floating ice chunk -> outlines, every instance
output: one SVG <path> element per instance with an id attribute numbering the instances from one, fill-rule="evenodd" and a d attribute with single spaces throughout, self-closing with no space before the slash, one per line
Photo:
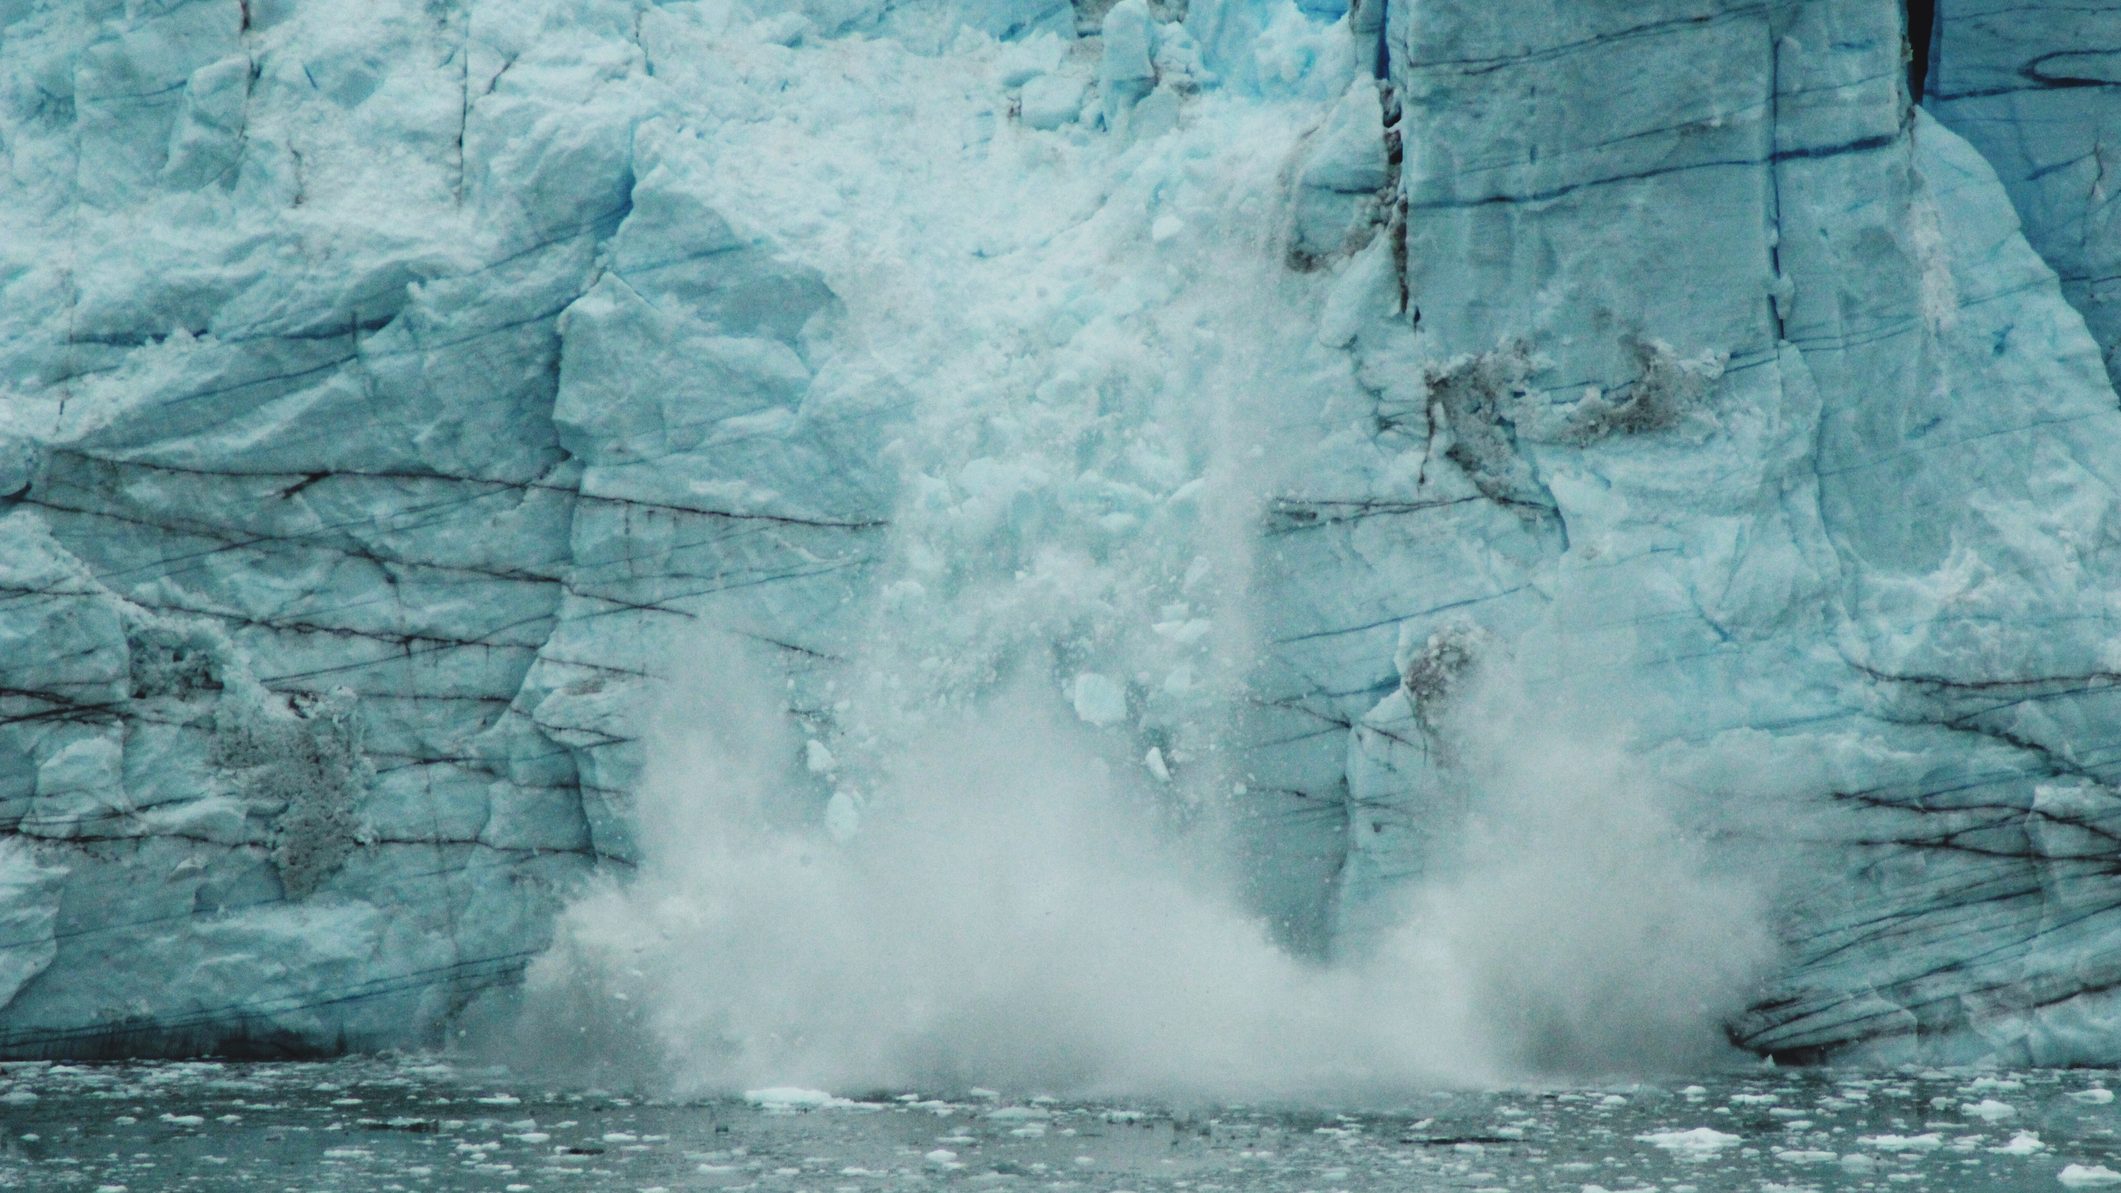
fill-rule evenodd
<path id="1" fill-rule="evenodd" d="M 1910 1136 L 1887 1134 L 1859 1137 L 1858 1142 L 1863 1145 L 1887 1150 L 1906 1151 L 1931 1150 L 1941 1147 L 1944 1141 L 1940 1132 L 1931 1132 Z"/>
<path id="2" fill-rule="evenodd" d="M 2057 1178 L 2064 1186 L 2075 1187 L 2107 1186 L 2121 1183 L 2121 1173 L 2101 1165 L 2090 1166 L 2070 1164 L 2059 1173 Z"/>
<path id="3" fill-rule="evenodd" d="M 1106 727 L 1118 724 L 1125 719 L 1127 712 L 1125 693 L 1119 684 L 1108 676 L 1098 673 L 1084 673 L 1077 676 L 1073 686 L 1072 701 L 1075 712 L 1082 721 L 1093 726 Z"/>
<path id="4" fill-rule="evenodd" d="M 2107 1104 L 2112 1102 L 2114 1098 L 2112 1091 L 2102 1087 L 2094 1087 L 2083 1090 L 2072 1092 L 2067 1096 L 2076 1101 L 2088 1104 Z"/>
<path id="5" fill-rule="evenodd" d="M 1636 1139 L 1660 1148 L 1683 1154 L 1704 1155 L 1737 1145 L 1741 1142 L 1741 1136 L 1722 1132 L 1704 1126 L 1688 1130 L 1653 1132 L 1637 1135 Z"/>
<path id="6" fill-rule="evenodd" d="M 2017 1112 L 2014 1107 L 1995 1099 L 1985 1099 L 1977 1103 L 1967 1104 L 1961 1107 L 1962 1111 L 1969 1116 L 1991 1122 L 2015 1116 Z"/>
<path id="7" fill-rule="evenodd" d="M 924 1154 L 924 1160 L 931 1165 L 944 1168 L 959 1167 L 957 1153 L 944 1148 L 938 1148 Z"/>
<path id="8" fill-rule="evenodd" d="M 745 1101 L 766 1110 L 791 1110 L 833 1108 L 849 1105 L 850 1101 L 822 1091 L 797 1087 L 772 1087 L 747 1091 L 743 1095 Z"/>
<path id="9" fill-rule="evenodd" d="M 2028 1132 L 2017 1132 L 2007 1144 L 1989 1149 L 1992 1153 L 2008 1155 L 2030 1155 L 2045 1149 L 2045 1145 L 2035 1134 Z"/>
<path id="10" fill-rule="evenodd" d="M 1184 230 L 1184 221 L 1175 215 L 1166 213 L 1157 217 L 1152 223 L 1150 231 L 1152 240 L 1158 243 L 1168 242 Z"/>

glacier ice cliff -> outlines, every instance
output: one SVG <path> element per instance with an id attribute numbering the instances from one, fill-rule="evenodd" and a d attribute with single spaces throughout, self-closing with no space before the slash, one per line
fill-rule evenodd
<path id="1" fill-rule="evenodd" d="M 808 784 L 790 798 L 852 832 L 876 738 L 848 709 L 853 674 L 904 676 L 903 702 L 966 700 L 1031 660 L 1159 781 L 1235 801 L 1261 904 L 1300 948 L 1358 952 L 1408 885 L 1443 866 L 1473 791 L 1452 751 L 1452 704 L 1472 674 L 1507 667 L 1533 701 L 1613 710 L 1630 747 L 1687 795 L 1678 820 L 1743 858 L 1774 897 L 1782 960 L 1729 1036 L 1778 1057 L 2121 1062 L 2121 266 L 2109 167 L 2121 153 L 2121 11 L 2097 5 L 1941 0 L 1919 107 L 1907 91 L 1905 15 L 1895 0 L 1647 0 L 1643 3 L 931 0 L 385 0 L 353 7 L 265 0 L 0 4 L 0 922 L 0 1056 L 323 1050 L 428 1040 L 514 985 L 580 884 L 638 861 L 633 798 L 658 685 L 702 633 L 737 641 L 782 681 Z"/>

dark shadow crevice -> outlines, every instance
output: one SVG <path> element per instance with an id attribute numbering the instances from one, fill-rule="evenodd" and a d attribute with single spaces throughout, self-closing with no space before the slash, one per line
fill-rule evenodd
<path id="1" fill-rule="evenodd" d="M 1910 102 L 1918 105 L 1923 102 L 1931 69 L 1936 23 L 1936 0 L 1905 0 L 1908 59 L 1908 83 Z"/>

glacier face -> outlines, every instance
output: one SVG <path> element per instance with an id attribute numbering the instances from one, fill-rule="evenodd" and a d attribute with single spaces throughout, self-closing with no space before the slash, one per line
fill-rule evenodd
<path id="1" fill-rule="evenodd" d="M 1406 884 L 1442 867 L 1476 789 L 1452 759 L 1453 701 L 1465 675 L 1506 667 L 1536 702 L 1618 709 L 1629 745 L 1688 794 L 1684 822 L 1756 859 L 1778 903 L 1784 962 L 1732 1037 L 1774 1053 L 2111 1062 L 2121 1050 L 2114 834 L 2116 393 L 2115 230 L 2099 155 L 2121 87 L 2082 46 L 2121 44 L 2121 17 L 2060 5 L 2036 20 L 1977 3 L 1940 3 L 1927 114 L 1907 103 L 1901 10 L 1888 0 L 1404 3 L 1325 12 L 1256 0 L 1075 10 L 1047 3 L 379 2 L 354 13 L 286 0 L 0 7 L 6 175 L 0 200 L 0 384 L 6 385 L 0 787 L 0 1053 L 366 1046 L 424 1038 L 516 979 L 581 881 L 637 862 L 632 801 L 656 688 L 701 633 L 738 640 L 782 680 L 810 779 L 790 799 L 851 825 L 879 735 L 847 706 L 855 673 L 898 684 L 883 704 L 962 703 L 1034 659 L 1082 716 L 1182 788 L 1237 793 L 1264 905 L 1310 948 L 1360 951 Z"/>
<path id="2" fill-rule="evenodd" d="M 650 12 L 392 9 L 334 14 L 292 5 L 189 4 L 162 10 L 36 6 L 11 15 L 10 435 L 16 475 L 9 629 L 23 641 L 10 709 L 8 823 L 66 874 L 31 884 L 46 927 L 9 945 L 44 955 L 9 992 L 9 1048 L 54 1051 L 176 1047 L 225 1036 L 270 1047 L 403 1038 L 516 972 L 542 939 L 560 887 L 600 861 L 624 864 L 629 689 L 654 663 L 654 625 L 770 603 L 791 622 L 825 623 L 875 538 L 876 497 L 785 422 L 812 377 L 800 335 L 833 296 L 817 279 L 720 217 L 684 179 L 702 168 L 696 139 L 656 121 L 672 97 L 647 81 L 656 56 L 695 57 L 713 29 Z M 841 455 L 859 458 L 859 412 L 821 412 L 810 423 L 856 427 Z M 625 358 L 684 346 L 681 373 Z"/>
<path id="3" fill-rule="evenodd" d="M 1399 582 L 1502 634 L 1558 698 L 1619 700 L 1669 769 L 1712 797 L 1721 831 L 1807 854 L 1783 860 L 1788 964 L 1768 995 L 1732 1027 L 1747 1046 L 1802 1056 L 1843 1049 L 2086 1060 L 2109 1046 L 2100 939 L 2113 930 L 2102 841 L 2111 812 L 2101 731 L 2109 704 L 2111 589 L 2098 543 L 2112 506 L 2113 466 L 2100 447 L 2116 405 L 2083 319 L 2027 244 L 1993 171 L 1963 140 L 1895 99 L 1900 14 L 1885 6 L 1810 4 L 1785 10 L 1687 4 L 1558 22 L 1413 7 L 1390 27 L 1405 118 L 1409 293 L 1430 346 L 1377 347 L 1380 361 L 1488 352 L 1491 363 L 1447 377 L 1376 365 L 1395 410 L 1439 409 L 1462 446 L 1466 387 L 1492 392 L 1511 433 L 1476 441 L 1477 519 L 1505 499 L 1523 510 L 1515 550 L 1408 584 L 1418 559 L 1392 561 Z M 1355 835 L 1355 856 L 1381 877 L 1405 869 L 1426 826 L 1392 793 L 1441 788 L 1403 692 L 1365 714 L 1349 776 L 1391 811 Z M 1622 88 L 1592 122 L 1572 105 L 1593 79 L 1649 79 L 1656 62 L 1700 63 L 1686 78 Z M 1363 654 L 1380 657 L 1396 632 L 1419 645 L 1430 628 L 1381 600 Z M 1528 344 L 1545 358 L 1538 374 L 1493 358 L 1499 341 Z"/>

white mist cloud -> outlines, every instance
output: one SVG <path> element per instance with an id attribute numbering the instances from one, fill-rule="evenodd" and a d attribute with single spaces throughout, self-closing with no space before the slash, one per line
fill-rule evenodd
<path id="1" fill-rule="evenodd" d="M 531 970 L 529 1020 L 547 1025 L 540 1047 L 560 1065 L 604 1067 L 681 1094 L 795 1084 L 846 1091 L 987 1084 L 1028 1092 L 1356 1100 L 1437 1084 L 1486 1084 L 1558 1069 L 1607 1071 L 1695 1063 L 1714 1053 L 1719 1016 L 1735 1008 L 1766 948 L 1756 907 L 1740 889 L 1706 879 L 1703 857 L 1658 809 L 1653 785 L 1613 749 L 1574 741 L 1487 696 L 1469 722 L 1512 727 L 1467 739 L 1483 802 L 1449 877 L 1411 896 L 1405 921 L 1366 956 L 1329 968 L 1290 955 L 1152 820 L 1149 797 L 1114 778 L 1097 737 L 1038 685 L 1019 683 L 930 732 L 896 756 L 858 831 L 841 844 L 819 827 L 775 823 L 804 757 L 797 740 L 771 716 L 772 690 L 725 661 L 699 670 L 713 679 L 672 710 L 642 795 L 646 864 L 634 882 L 600 888 L 566 914 L 554 950 Z"/>
<path id="2" fill-rule="evenodd" d="M 1711 1063 L 1725 1050 L 1721 1021 L 1743 1006 L 1776 949 L 1760 892 L 1672 818 L 1671 792 L 1647 763 L 1628 754 L 1626 724 L 1574 701 L 1554 705 L 1530 698 L 1512 670 L 1499 665 L 1445 723 L 1473 793 L 1472 812 L 1447 875 L 1415 890 L 1389 950 L 1416 940 L 1480 1010 L 1475 1025 L 1489 1062 L 1512 1073 L 1676 1071 Z"/>

